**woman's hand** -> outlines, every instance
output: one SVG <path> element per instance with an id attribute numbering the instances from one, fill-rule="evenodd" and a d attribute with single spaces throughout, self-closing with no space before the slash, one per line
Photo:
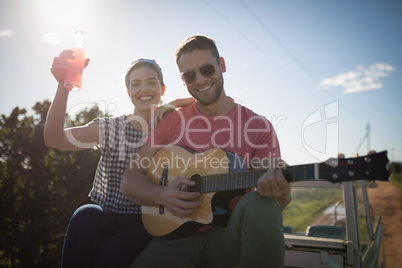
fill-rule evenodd
<path id="1" fill-rule="evenodd" d="M 158 124 L 162 121 L 164 115 L 165 115 L 175 110 L 176 108 L 176 106 L 170 103 L 165 105 L 157 107 L 154 112 L 152 116 L 151 125 L 152 128 L 156 128 Z"/>
<path id="2" fill-rule="evenodd" d="M 60 55 L 54 58 L 53 63 L 51 68 L 51 72 L 55 78 L 60 84 L 64 84 L 64 82 L 66 78 L 66 73 L 69 63 L 68 59 L 74 59 L 73 52 L 72 50 L 64 50 L 64 51 L 60 53 Z M 86 59 L 84 64 L 84 68 L 88 66 L 90 59 Z"/>
<path id="3" fill-rule="evenodd" d="M 156 108 L 152 116 L 153 116 L 151 120 L 151 128 L 156 128 L 158 124 L 162 121 L 164 115 L 165 115 L 173 111 L 177 108 L 180 108 L 185 107 L 191 104 L 195 101 L 195 99 L 191 97 L 187 98 L 177 99 L 165 105 Z"/>

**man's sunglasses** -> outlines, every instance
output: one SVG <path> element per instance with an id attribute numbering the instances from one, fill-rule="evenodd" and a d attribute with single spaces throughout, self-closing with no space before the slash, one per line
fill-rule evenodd
<path id="1" fill-rule="evenodd" d="M 192 70 L 181 74 L 181 77 L 183 81 L 187 84 L 192 84 L 196 79 L 196 72 L 198 72 L 205 77 L 209 77 L 215 74 L 215 67 L 211 64 L 207 64 L 202 66 L 197 70 Z"/>

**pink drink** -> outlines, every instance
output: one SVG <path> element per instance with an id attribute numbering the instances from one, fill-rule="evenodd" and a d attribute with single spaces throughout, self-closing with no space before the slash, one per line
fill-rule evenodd
<path id="1" fill-rule="evenodd" d="M 64 83 L 65 88 L 71 91 L 77 91 L 81 90 L 82 84 L 82 75 L 84 67 L 85 58 L 85 54 L 84 50 L 80 47 L 74 47 L 71 49 L 73 52 L 74 59 L 68 59 L 69 63 L 69 64 L 66 75 L 66 79 Z"/>

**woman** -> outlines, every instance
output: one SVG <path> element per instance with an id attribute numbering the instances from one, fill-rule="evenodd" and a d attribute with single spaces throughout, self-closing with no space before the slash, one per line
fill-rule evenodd
<path id="1" fill-rule="evenodd" d="M 71 50 L 64 50 L 59 56 L 54 58 L 51 72 L 59 84 L 53 103 L 50 107 L 46 121 L 44 139 L 48 147 L 66 150 L 84 150 L 99 145 L 102 153 L 96 172 L 93 187 L 90 194 L 91 199 L 98 205 L 90 204 L 82 206 L 76 210 L 70 220 L 63 248 L 62 267 L 127 267 L 132 260 L 140 253 L 150 240 L 150 236 L 143 227 L 141 217 L 141 207 L 130 201 L 120 190 L 120 181 L 132 155 L 140 148 L 142 139 L 150 129 L 152 114 L 156 121 L 161 118 L 163 114 L 175 108 L 185 106 L 193 102 L 192 98 L 176 100 L 166 106 L 155 109 L 160 103 L 165 90 L 162 71 L 158 64 L 152 59 L 139 59 L 133 62 L 127 69 L 125 80 L 128 94 L 134 106 L 133 114 L 110 118 L 102 118 L 96 119 L 83 126 L 68 128 L 64 128 L 64 121 L 69 91 L 64 88 L 64 82 L 68 65 L 68 59 L 74 58 Z M 90 62 L 87 58 L 85 66 Z"/>

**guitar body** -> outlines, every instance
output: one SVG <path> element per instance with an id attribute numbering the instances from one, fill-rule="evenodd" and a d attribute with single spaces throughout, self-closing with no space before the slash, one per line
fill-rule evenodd
<path id="1" fill-rule="evenodd" d="M 175 146 L 170 147 L 165 147 L 158 151 L 154 156 L 151 165 L 148 169 L 147 176 L 156 184 L 158 185 L 163 172 L 164 166 L 168 167 L 167 185 L 177 177 L 195 178 L 203 175 L 212 174 L 229 173 L 229 159 L 226 151 L 216 148 L 210 149 L 201 153 L 194 154 L 181 147 Z M 144 226 L 149 233 L 155 236 L 164 236 L 169 234 L 172 236 L 182 236 L 188 233 L 192 233 L 197 229 L 203 225 L 212 223 L 213 219 L 212 199 L 215 193 L 205 193 L 201 195 L 202 205 L 198 210 L 187 218 L 182 219 L 171 214 L 167 209 L 164 209 L 162 214 L 159 206 L 142 206 L 142 218 Z"/>

